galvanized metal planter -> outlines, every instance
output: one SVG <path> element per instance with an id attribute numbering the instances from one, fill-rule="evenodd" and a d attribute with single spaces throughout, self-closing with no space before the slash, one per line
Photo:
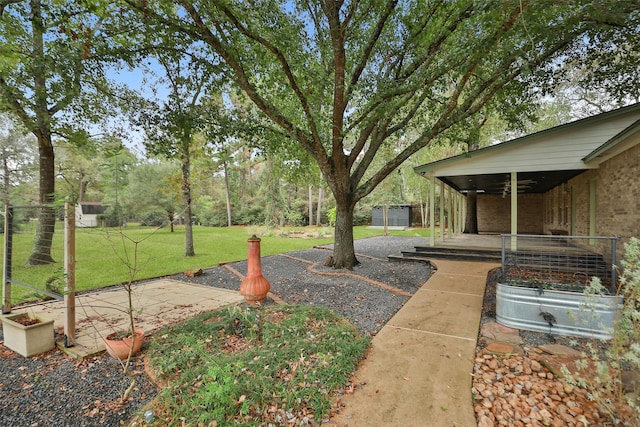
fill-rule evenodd
<path id="1" fill-rule="evenodd" d="M 584 294 L 566 291 L 548 290 L 498 283 L 496 294 L 496 318 L 498 323 L 515 328 L 561 335 L 586 337 L 600 339 L 610 339 L 612 335 L 616 314 L 622 306 L 622 297 L 601 295 L 587 298 Z"/>

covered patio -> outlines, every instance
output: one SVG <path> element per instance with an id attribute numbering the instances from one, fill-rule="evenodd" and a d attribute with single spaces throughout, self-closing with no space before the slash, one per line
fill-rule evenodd
<path id="1" fill-rule="evenodd" d="M 596 236 L 620 236 L 622 241 L 638 233 L 640 222 L 637 197 L 632 196 L 638 188 L 637 174 L 640 155 L 640 104 L 633 105 L 572 122 L 522 137 L 416 167 L 414 171 L 429 180 L 429 221 L 431 229 L 429 243 L 430 247 L 463 246 L 499 250 L 501 246 L 500 234 L 526 235 L 591 236 L 579 245 L 590 251 L 604 252 L 608 243 L 602 245 Z M 469 195 L 476 197 L 477 207 L 478 235 L 463 235 Z M 439 209 L 440 227 L 436 229 L 436 209 Z M 509 244 L 515 249 L 516 239 L 512 239 Z M 551 240 L 546 240 L 544 245 L 549 248 Z M 621 255 L 621 245 L 615 249 Z"/>

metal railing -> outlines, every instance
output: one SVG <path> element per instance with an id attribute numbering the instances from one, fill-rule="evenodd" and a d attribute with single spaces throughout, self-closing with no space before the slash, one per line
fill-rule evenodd
<path id="1" fill-rule="evenodd" d="M 29 279 L 20 277 L 14 270 L 14 247 L 15 239 L 19 237 L 31 241 L 39 237 L 46 247 L 52 248 L 56 219 L 64 215 L 63 207 L 56 205 L 30 205 L 26 206 L 6 206 L 2 214 L 3 228 L 3 253 L 2 314 L 11 313 L 12 299 L 11 285 L 13 284 L 32 291 L 37 295 L 63 301 L 64 296 L 60 293 L 48 288 L 48 283 L 35 284 L 28 283 Z M 42 228 L 40 219 L 47 214 L 52 220 L 50 225 Z M 40 252 L 33 250 L 29 258 L 33 257 L 37 263 Z M 27 258 L 18 260 L 22 264 L 26 264 Z"/>

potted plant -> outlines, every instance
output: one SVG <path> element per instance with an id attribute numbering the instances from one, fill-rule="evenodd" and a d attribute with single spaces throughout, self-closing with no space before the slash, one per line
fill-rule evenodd
<path id="1" fill-rule="evenodd" d="M 122 361 L 137 354 L 140 350 L 144 341 L 144 330 L 138 328 L 134 329 L 134 334 L 127 332 L 126 333 L 120 332 L 114 332 L 104 337 L 106 351 L 114 358 Z"/>
<path id="2" fill-rule="evenodd" d="M 126 267 L 128 271 L 128 281 L 122 285 L 127 294 L 127 306 L 121 309 L 127 314 L 128 326 L 122 330 L 117 330 L 103 337 L 105 344 L 105 349 L 110 355 L 121 363 L 124 375 L 130 378 L 130 384 L 121 396 L 121 402 L 127 401 L 128 397 L 136 385 L 136 373 L 130 369 L 132 358 L 141 348 L 143 344 L 145 332 L 141 329 L 135 327 L 134 311 L 134 307 L 132 295 L 135 277 L 139 267 L 138 263 L 139 245 L 145 238 L 141 240 L 134 240 L 129 237 L 120 230 L 118 234 L 122 248 L 119 252 L 118 246 L 110 234 L 107 234 L 107 238 L 111 244 L 114 251 L 121 261 Z M 127 246 L 132 244 L 132 248 Z"/>
<path id="3" fill-rule="evenodd" d="M 53 349 L 55 345 L 53 320 L 44 318 L 40 316 L 30 313 L 19 313 L 17 314 L 10 314 L 2 317 L 4 340 L 5 346 L 25 357 L 29 357 Z"/>

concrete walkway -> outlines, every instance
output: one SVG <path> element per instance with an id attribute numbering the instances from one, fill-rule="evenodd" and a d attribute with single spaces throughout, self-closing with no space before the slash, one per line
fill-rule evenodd
<path id="1" fill-rule="evenodd" d="M 471 397 L 471 379 L 487 274 L 492 269 L 500 265 L 491 263 L 431 260 L 438 270 L 373 339 L 369 353 L 355 374 L 354 383 L 363 385 L 353 393 L 342 398 L 343 410 L 329 422 L 340 427 L 377 426 L 419 427 L 430 426 L 476 426 Z"/>
<path id="2" fill-rule="evenodd" d="M 163 327 L 194 316 L 202 312 L 214 310 L 220 307 L 241 302 L 245 299 L 238 292 L 196 284 L 167 279 L 161 279 L 134 285 L 132 295 L 134 309 L 145 308 L 135 313 L 136 327 L 142 329 L 148 334 Z M 121 287 L 114 287 L 109 289 L 78 295 L 76 299 L 76 342 L 74 346 L 66 348 L 58 341 L 59 347 L 69 354 L 80 359 L 105 351 L 103 337 L 115 331 L 128 329 L 128 317 L 125 310 L 127 306 L 127 292 Z M 54 327 L 58 333 L 63 333 L 65 313 L 64 302 L 46 302 L 15 309 L 12 313 L 31 312 L 54 320 Z"/>

